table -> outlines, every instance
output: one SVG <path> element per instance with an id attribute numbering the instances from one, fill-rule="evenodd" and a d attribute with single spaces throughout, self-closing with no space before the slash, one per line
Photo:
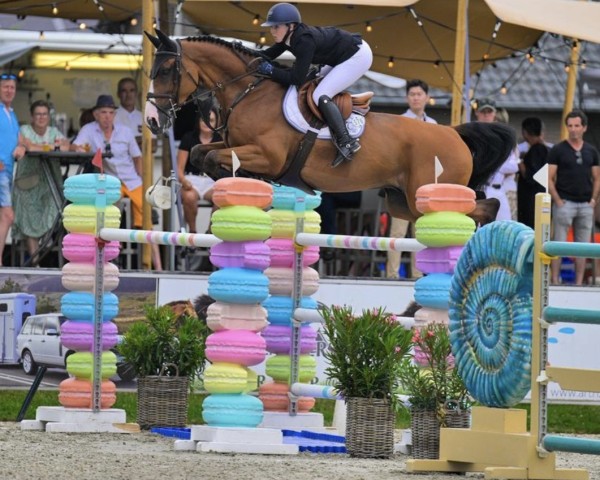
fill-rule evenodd
<path id="1" fill-rule="evenodd" d="M 64 204 L 64 197 L 61 186 L 56 183 L 51 171 L 49 162 L 59 161 L 62 166 L 79 165 L 75 174 L 80 174 L 86 166 L 91 164 L 91 160 L 94 158 L 94 153 L 90 152 L 52 151 L 28 151 L 27 156 L 35 158 L 40 158 L 44 176 L 48 179 L 52 195 L 58 209 L 62 211 Z"/>

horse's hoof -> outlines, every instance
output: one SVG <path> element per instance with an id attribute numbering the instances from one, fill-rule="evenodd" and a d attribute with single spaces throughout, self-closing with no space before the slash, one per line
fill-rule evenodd
<path id="1" fill-rule="evenodd" d="M 207 153 L 202 151 L 199 147 L 202 145 L 197 145 L 193 147 L 190 152 L 189 158 L 191 165 L 198 169 L 203 173 L 205 173 L 204 167 L 204 163 Z"/>

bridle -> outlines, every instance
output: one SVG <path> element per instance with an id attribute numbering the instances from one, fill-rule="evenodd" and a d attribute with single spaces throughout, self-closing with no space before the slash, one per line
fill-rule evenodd
<path id="1" fill-rule="evenodd" d="M 174 41 L 177 50 L 157 50 L 155 54 L 155 60 L 149 77 L 153 80 L 163 71 L 162 66 L 167 60 L 174 58 L 174 62 L 168 70 L 173 72 L 172 83 L 176 86 L 174 91 L 169 93 L 160 93 L 148 92 L 146 99 L 172 123 L 177 116 L 177 112 L 190 103 L 194 103 L 201 114 L 203 121 L 213 132 L 226 131 L 229 117 L 233 110 L 241 101 L 246 96 L 259 84 L 263 81 L 264 77 L 255 78 L 233 101 L 229 107 L 221 106 L 221 109 L 224 113 L 221 126 L 213 127 L 210 122 L 210 111 L 217 91 L 223 91 L 228 86 L 247 76 L 254 76 L 256 69 L 237 76 L 225 82 L 217 81 L 214 87 L 208 90 L 203 89 L 201 82 L 196 80 L 192 74 L 186 69 L 182 61 L 183 55 L 180 39 Z M 193 93 L 182 103 L 178 102 L 182 75 L 182 71 L 188 76 L 196 87 Z M 249 64 L 233 47 L 233 51 L 248 68 Z M 168 106 L 161 106 L 155 100 L 168 100 Z"/>

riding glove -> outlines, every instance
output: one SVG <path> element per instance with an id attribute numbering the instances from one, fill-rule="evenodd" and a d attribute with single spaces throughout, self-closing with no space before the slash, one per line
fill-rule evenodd
<path id="1" fill-rule="evenodd" d="M 271 76 L 273 72 L 273 65 L 267 61 L 262 61 L 258 67 L 256 72 L 262 75 Z"/>

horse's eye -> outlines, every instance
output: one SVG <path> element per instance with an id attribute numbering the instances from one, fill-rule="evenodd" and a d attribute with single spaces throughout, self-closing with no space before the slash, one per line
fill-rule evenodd
<path id="1" fill-rule="evenodd" d="M 164 67 L 159 69 L 158 74 L 157 76 L 162 77 L 166 77 L 170 76 L 171 72 L 171 68 L 169 67 Z"/>

